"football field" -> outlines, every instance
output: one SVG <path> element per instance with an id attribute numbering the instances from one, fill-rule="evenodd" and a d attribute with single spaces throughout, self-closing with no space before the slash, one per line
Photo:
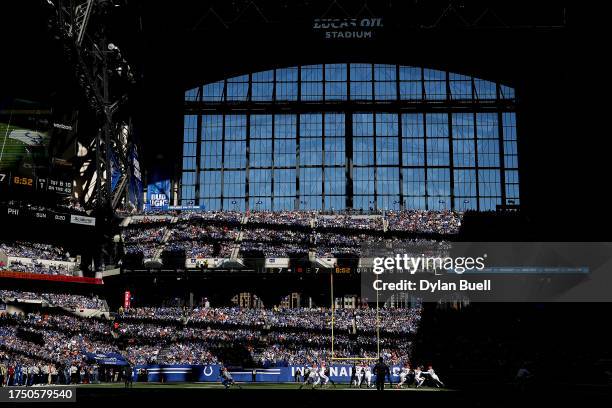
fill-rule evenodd
<path id="1" fill-rule="evenodd" d="M 197 382 L 195 383 L 133 383 L 134 389 L 202 389 L 224 389 L 224 386 L 219 382 Z M 311 385 L 306 385 L 300 389 L 301 383 L 267 383 L 259 382 L 257 383 L 239 383 L 229 388 L 229 390 L 238 390 L 242 389 L 247 390 L 287 390 L 306 391 L 314 389 Z M 363 387 L 361 388 L 351 387 L 347 384 L 337 384 L 335 387 L 330 384 L 321 387 L 316 385 L 315 390 L 328 391 L 350 391 L 359 392 L 376 391 L 376 389 Z M 453 391 L 445 388 L 433 388 L 427 387 L 415 388 L 414 386 L 397 389 L 395 386 L 391 387 L 386 383 L 384 391 L 403 392 L 436 392 Z M 125 388 L 124 383 L 102 383 L 100 384 L 86 384 L 78 385 L 77 388 L 102 389 L 107 388 L 112 389 Z"/>
<path id="2" fill-rule="evenodd" d="M 18 164 L 24 157 L 31 162 L 34 158 L 46 153 L 43 149 L 49 144 L 49 137 L 44 133 L 26 129 L 0 122 L 0 171 L 15 171 Z"/>

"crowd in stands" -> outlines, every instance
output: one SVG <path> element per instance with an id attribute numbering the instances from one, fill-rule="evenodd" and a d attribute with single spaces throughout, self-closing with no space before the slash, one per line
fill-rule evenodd
<path id="1" fill-rule="evenodd" d="M 50 293 L 45 293 L 41 296 L 51 304 L 69 309 L 100 309 L 104 308 L 104 302 L 96 296 L 90 297 L 78 295 L 73 295 Z"/>
<path id="2" fill-rule="evenodd" d="M 127 359 L 135 364 L 189 364 L 198 365 L 215 364 L 219 360 L 208 350 L 208 346 L 205 342 L 181 341 L 165 345 L 137 345 L 127 347 L 125 353 Z"/>
<path id="3" fill-rule="evenodd" d="M 253 211 L 248 213 L 248 222 L 254 224 L 284 225 L 285 226 L 302 226 L 307 227 L 311 226 L 311 222 L 316 218 L 316 212 L 308 211 L 281 211 L 277 212 L 259 211 Z"/>
<path id="4" fill-rule="evenodd" d="M 173 216 L 167 214 L 162 215 L 153 215 L 135 216 L 131 217 L 130 225 L 142 225 L 140 224 L 148 225 L 153 224 L 166 223 L 172 220 Z"/>
<path id="5" fill-rule="evenodd" d="M 357 256 L 361 254 L 361 250 L 363 246 L 370 246 L 378 244 L 393 242 L 395 240 L 376 235 L 360 234 L 351 235 L 347 234 L 341 234 L 329 232 L 314 232 L 313 238 L 315 253 L 320 257 L 332 256 L 335 254 L 349 254 Z"/>
<path id="6" fill-rule="evenodd" d="M 132 364 L 214 364 L 220 362 L 214 353 L 225 347 L 237 344 L 246 345 L 255 364 L 266 367 L 293 364 L 301 364 L 330 359 L 328 348 L 332 337 L 328 334 L 273 331 L 264 333 L 257 329 L 206 329 L 121 322 L 118 329 L 113 329 L 110 322 L 65 315 L 42 315 L 38 313 L 30 313 L 26 315 L 7 316 L 0 318 L 5 328 L 0 335 L 0 346 L 13 352 L 30 353 L 42 360 L 51 361 L 57 364 L 86 364 L 83 353 L 120 353 Z M 376 337 L 361 335 L 352 339 L 345 335 L 339 335 L 334 338 L 337 356 L 374 355 L 377 344 Z M 383 352 L 407 359 L 410 351 L 411 341 L 382 338 Z M 16 329 L 42 335 L 44 346 L 33 348 L 28 341 L 17 335 Z M 113 343 L 118 336 L 130 338 L 132 342 L 122 350 Z"/>
<path id="7" fill-rule="evenodd" d="M 238 327 L 259 327 L 303 329 L 328 331 L 331 327 L 331 310 L 326 308 L 309 309 L 305 308 L 285 309 L 254 309 L 232 308 L 197 308 L 187 311 L 177 307 L 151 308 L 133 308 L 123 312 L 122 318 L 126 320 L 169 321 L 198 323 L 223 327 L 231 326 Z M 372 332 L 376 330 L 378 317 L 381 331 L 391 333 L 411 334 L 416 332 L 420 320 L 421 312 L 420 307 L 405 309 L 382 309 L 378 310 L 369 308 L 356 310 L 344 309 L 335 310 L 334 318 L 334 329 L 341 331 L 348 331 L 354 327 L 359 331 L 366 332 Z"/>
<path id="8" fill-rule="evenodd" d="M 21 299 L 24 300 L 41 300 L 41 295 L 37 293 L 26 291 L 16 291 L 4 289 L 0 289 L 0 299 L 7 300 Z"/>
<path id="9" fill-rule="evenodd" d="M 8 263 L 0 264 L 0 270 L 5 270 L 13 272 L 23 272 L 50 275 L 64 275 L 71 276 L 75 275 L 75 267 L 69 253 L 62 247 L 44 243 L 20 241 L 13 241 L 11 242 L 0 242 L 0 252 L 9 257 Z M 60 262 L 71 262 L 69 263 L 58 263 Z"/>
<path id="10" fill-rule="evenodd" d="M 234 211 L 197 211 L 149 213 L 139 216 L 132 217 L 131 224 L 169 222 L 176 218 L 179 223 L 188 221 L 199 222 L 221 222 L 231 224 L 241 224 L 245 215 L 248 224 L 254 224 L 284 226 L 294 226 L 338 229 L 369 230 L 383 230 L 383 224 L 387 221 L 389 230 L 430 234 L 454 234 L 458 233 L 464 213 L 447 210 L 407 210 L 395 211 L 391 210 L 374 215 L 363 215 L 352 212 L 337 212 L 333 214 L 313 211 L 250 211 L 245 213 Z"/>
<path id="11" fill-rule="evenodd" d="M 14 241 L 12 242 L 0 242 L 0 250 L 6 253 L 10 257 L 17 257 L 33 259 L 38 259 L 58 261 L 68 261 L 70 255 L 60 246 L 56 246 L 48 244 L 22 241 Z"/>
<path id="12" fill-rule="evenodd" d="M 128 254 L 137 254 L 142 253 L 145 258 L 150 258 L 154 256 L 156 251 L 160 249 L 160 245 L 167 231 L 167 227 L 163 226 L 154 226 L 150 228 L 126 229 L 123 232 L 123 240 L 125 244 L 125 252 Z"/>
<path id="13" fill-rule="evenodd" d="M 225 243 L 221 243 L 219 252 L 215 255 L 222 258 L 229 258 L 234 247 L 234 244 L 231 242 L 223 242 Z"/>
<path id="14" fill-rule="evenodd" d="M 102 381 L 109 382 L 119 381 L 122 370 L 116 367 L 102 367 L 92 361 L 88 361 L 83 353 L 95 350 L 102 352 L 110 349 L 102 343 L 92 342 L 82 335 L 66 335 L 55 329 L 35 329 L 28 327 L 28 321 L 33 316 L 14 316 L 10 317 L 0 315 L 0 367 L 5 374 L 2 379 L 3 385 L 16 386 L 98 383 Z M 35 341 L 31 339 L 23 338 L 24 331 L 34 336 L 39 336 L 43 341 Z"/>
<path id="15" fill-rule="evenodd" d="M 327 348 L 323 347 L 311 348 L 293 347 L 277 344 L 267 347 L 260 353 L 256 355 L 255 360 L 264 367 L 268 367 L 294 365 L 309 365 L 315 362 L 324 362 L 331 361 L 332 355 L 329 346 L 331 339 L 327 338 Z M 374 347 L 376 343 L 371 343 L 373 350 L 357 350 L 353 347 L 346 347 L 342 346 L 343 341 L 334 337 L 334 358 L 349 358 L 357 356 L 360 358 L 374 358 L 378 355 Z M 405 342 L 402 347 L 397 349 L 381 348 L 380 351 L 381 355 L 388 364 L 399 365 L 410 360 L 412 342 Z"/>
<path id="16" fill-rule="evenodd" d="M 363 215 L 350 212 L 330 214 L 313 211 L 249 211 L 245 213 L 233 211 L 196 211 L 174 212 L 172 216 L 156 216 L 156 223 L 149 226 L 126 228 L 123 234 L 126 254 L 142 253 L 146 259 L 165 251 L 176 252 L 185 251 L 186 258 L 230 257 L 235 246 L 240 247 L 238 256 L 247 259 L 251 257 L 282 257 L 305 256 L 310 250 L 320 257 L 363 256 L 363 249 L 392 244 L 412 243 L 432 233 L 445 236 L 458 233 L 463 214 L 451 211 L 432 211 L 406 210 Z"/>
<path id="17" fill-rule="evenodd" d="M 447 234 L 457 234 L 461 225 L 462 215 L 463 214 L 451 211 L 436 211 L 414 210 L 406 211 L 391 211 L 386 214 L 389 224 L 389 229 L 393 231 L 403 231 L 424 233 Z"/>
<path id="18" fill-rule="evenodd" d="M 352 212 L 337 212 L 333 214 L 313 211 L 251 211 L 244 213 L 233 211 L 190 211 L 169 213 L 163 212 L 155 215 L 151 214 L 133 218 L 132 223 L 161 222 L 165 221 L 169 222 L 173 217 L 177 217 L 178 221 L 241 223 L 246 215 L 249 224 L 258 224 L 284 226 L 296 226 L 309 227 L 314 225 L 319 228 L 335 228 L 365 230 L 382 230 L 384 221 L 388 222 L 389 230 L 419 233 L 440 234 L 454 234 L 458 233 L 463 215 L 462 213 L 448 210 L 402 210 L 381 212 L 375 215 L 363 215 Z"/>
<path id="19" fill-rule="evenodd" d="M 214 246 L 210 244 L 204 242 L 194 241 L 169 241 L 164 247 L 165 250 L 174 252 L 184 250 L 187 258 L 198 258 L 196 257 L 205 258 L 212 257 L 215 255 Z"/>
<path id="20" fill-rule="evenodd" d="M 104 302 L 98 298 L 78 295 L 0 290 L 0 300 L 9 304 L 17 299 L 40 300 L 62 308 L 36 309 L 26 314 L 10 314 L 0 311 L 0 363 L 36 367 L 33 371 L 38 377 L 26 380 L 39 383 L 96 382 L 105 373 L 92 373 L 100 368 L 90 358 L 91 354 L 119 353 L 129 364 L 212 364 L 222 362 L 238 349 L 245 352 L 251 364 L 262 367 L 281 366 L 329 361 L 330 356 L 332 310 L 325 308 L 285 308 L 249 309 L 234 307 L 139 307 L 119 310 L 111 321 L 104 318 L 86 318 L 71 314 L 67 309 L 102 307 Z M 409 360 L 412 346 L 412 336 L 416 333 L 421 317 L 421 306 L 408 308 L 381 308 L 337 309 L 334 313 L 334 345 L 336 357 L 375 356 L 379 345 L 383 356 L 388 363 L 395 364 Z M 377 337 L 377 321 L 381 329 Z"/>
<path id="21" fill-rule="evenodd" d="M 309 245 L 305 244 L 287 243 L 288 244 L 263 242 L 245 241 L 240 242 L 240 253 L 248 255 L 255 252 L 264 254 L 264 257 L 286 257 L 303 255 L 307 255 L 309 250 Z"/>
<path id="22" fill-rule="evenodd" d="M 229 257 L 236 239 L 239 233 L 237 229 L 224 225 L 201 225 L 189 223 L 172 224 L 172 228 L 156 224 L 148 227 L 130 228 L 124 229 L 123 234 L 124 247 L 127 254 L 143 254 L 144 258 L 150 258 L 163 251 L 180 251 L 184 250 L 188 258 L 201 257 Z M 219 242 L 218 250 L 215 251 L 214 242 Z"/>
<path id="23" fill-rule="evenodd" d="M 0 344 L 5 348 L 14 351 L 25 353 L 31 353 L 43 360 L 49 361 L 62 362 L 68 360 L 82 362 L 84 352 L 92 352 L 103 353 L 112 352 L 113 349 L 111 345 L 89 339 L 86 335 L 80 334 L 68 334 L 54 330 L 37 330 L 33 328 L 28 328 L 27 331 L 30 335 L 37 334 L 42 336 L 42 344 L 35 344 L 40 342 L 29 341 L 22 336 L 18 336 L 17 329 L 27 327 L 24 323 L 17 326 L 9 326 L 11 322 L 4 318 L 3 325 L 4 327 L 3 334 L 0 338 Z"/>
<path id="24" fill-rule="evenodd" d="M 363 244 L 368 244 L 383 243 L 387 241 L 391 241 L 393 239 L 375 235 L 359 234 L 354 235 L 323 232 L 316 232 L 313 234 L 314 238 L 314 244 L 319 245 L 353 246 L 357 247 Z"/>
<path id="25" fill-rule="evenodd" d="M 382 216 L 364 216 L 342 215 L 324 215 L 317 218 L 317 227 L 326 228 L 343 228 L 348 229 L 379 230 L 383 230 L 383 220 Z"/>
<path id="26" fill-rule="evenodd" d="M 389 230 L 418 233 L 437 234 L 455 234 L 459 231 L 463 214 L 458 212 L 448 211 L 403 210 L 385 212 L 375 215 L 363 215 L 350 212 L 343 212 L 332 214 L 321 213 L 310 211 L 283 211 L 277 212 L 255 211 L 248 213 L 248 224 L 263 224 L 307 227 L 313 225 L 318 228 L 363 230 L 374 231 L 383 231 L 384 220 L 388 222 Z"/>
<path id="27" fill-rule="evenodd" d="M 160 245 L 150 242 L 148 243 L 134 243 L 126 244 L 124 248 L 126 254 L 133 255 L 137 255 L 142 254 L 145 259 L 154 257 L 154 256 L 158 251 L 160 249 Z"/>
<path id="28" fill-rule="evenodd" d="M 52 362 L 42 359 L 32 353 L 22 352 L 23 353 L 7 350 L 0 350 L 0 372 L 6 372 L 4 376 L 0 375 L 4 386 L 25 386 L 48 385 L 93 384 L 104 382 L 118 382 L 123 380 L 124 370 L 119 368 L 103 367 L 96 364 L 90 364 L 75 360 L 64 363 Z"/>
<path id="29" fill-rule="evenodd" d="M 10 265 L 4 266 L 0 266 L 0 270 L 9 270 L 13 272 L 23 272 L 41 274 L 52 275 L 56 275 L 73 276 L 75 273 L 73 266 L 63 265 L 47 265 L 40 262 L 34 261 L 31 263 L 23 263 L 20 261 L 12 261 Z"/>
<path id="30" fill-rule="evenodd" d="M 90 297 L 81 295 L 52 293 L 39 293 L 24 291 L 14 291 L 12 290 L 0 289 L 0 299 L 6 301 L 11 300 L 31 300 L 44 302 L 54 306 L 61 307 L 72 310 L 81 309 L 101 309 L 105 308 L 105 302 L 96 296 L 92 296 Z"/>
<path id="31" fill-rule="evenodd" d="M 238 230 L 231 228 L 227 226 L 209 225 L 177 224 L 172 230 L 172 235 L 170 239 L 172 241 L 204 240 L 234 240 L 238 234 Z"/>
<path id="32" fill-rule="evenodd" d="M 187 211 L 179 214 L 178 217 L 179 221 L 209 221 L 231 223 L 240 223 L 245 214 L 237 211 L 192 211 Z"/>
<path id="33" fill-rule="evenodd" d="M 243 230 L 242 241 L 274 242 L 289 243 L 295 243 L 308 242 L 310 239 L 310 234 L 301 231 L 258 228 L 250 229 L 251 228 Z"/>
<path id="34" fill-rule="evenodd" d="M 150 242 L 161 242 L 167 230 L 167 227 L 151 227 L 153 228 L 132 229 L 128 229 L 124 230 L 123 234 L 123 238 L 125 242 L 129 244 L 133 243 Z"/>

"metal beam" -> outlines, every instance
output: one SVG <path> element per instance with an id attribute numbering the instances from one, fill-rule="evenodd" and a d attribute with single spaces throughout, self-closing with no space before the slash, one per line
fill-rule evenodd
<path id="1" fill-rule="evenodd" d="M 74 16 L 75 24 L 78 31 L 76 41 L 77 46 L 81 46 L 89 20 L 93 7 L 94 0 L 87 0 L 87 1 L 76 6 Z"/>

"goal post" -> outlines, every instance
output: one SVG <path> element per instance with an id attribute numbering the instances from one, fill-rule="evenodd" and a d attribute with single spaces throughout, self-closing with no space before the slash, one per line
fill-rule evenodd
<path id="1" fill-rule="evenodd" d="M 379 304 L 379 298 L 378 291 L 376 294 L 376 333 L 377 357 L 361 357 L 357 356 L 345 357 L 336 357 L 334 353 L 334 340 L 335 318 L 335 309 L 334 286 L 334 270 L 332 269 L 330 273 L 330 290 L 331 312 L 331 361 L 370 361 L 377 360 L 380 356 L 380 327 Z"/>

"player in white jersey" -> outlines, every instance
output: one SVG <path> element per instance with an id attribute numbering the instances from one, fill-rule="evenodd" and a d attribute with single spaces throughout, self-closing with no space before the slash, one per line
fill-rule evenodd
<path id="1" fill-rule="evenodd" d="M 364 365 L 364 372 L 365 382 L 367 383 L 367 387 L 370 388 L 372 387 L 372 382 L 371 384 L 372 376 L 372 371 L 370 366 L 368 365 Z"/>
<path id="2" fill-rule="evenodd" d="M 319 385 L 321 381 L 321 376 L 320 378 L 319 372 L 320 368 L 315 365 L 314 365 L 310 373 L 310 380 L 312 381 L 313 387 L 313 388 L 317 385 Z"/>
<path id="3" fill-rule="evenodd" d="M 222 385 L 227 389 L 228 389 L 233 385 L 237 386 L 238 388 L 242 388 L 240 385 L 235 382 L 231 374 L 227 368 L 222 366 L 221 368 L 220 366 L 220 370 L 219 377 L 220 375 Z"/>
<path id="4" fill-rule="evenodd" d="M 363 368 L 361 365 L 357 365 L 356 368 L 356 381 L 355 385 L 360 388 L 362 383 L 363 375 Z"/>
<path id="5" fill-rule="evenodd" d="M 418 366 L 420 367 L 415 368 L 414 372 L 415 376 L 415 380 L 416 386 L 417 388 L 421 387 L 425 380 L 424 376 L 423 378 L 422 375 L 422 367 Z"/>
<path id="6" fill-rule="evenodd" d="M 410 372 L 410 366 L 407 364 L 402 367 L 399 377 L 400 375 L 400 380 L 398 384 L 395 386 L 398 388 L 402 388 L 403 386 L 408 380 Z"/>
<path id="7" fill-rule="evenodd" d="M 426 372 L 431 378 L 435 386 L 439 388 L 440 387 L 444 387 L 444 385 L 441 381 L 431 365 L 430 366 L 429 364 L 428 369 Z"/>
<path id="8" fill-rule="evenodd" d="M 302 389 L 304 385 L 309 384 L 314 388 L 319 382 L 318 368 L 315 364 L 313 367 L 307 368 L 305 370 L 304 378 L 304 382 L 300 385 L 300 389 Z"/>
<path id="9" fill-rule="evenodd" d="M 319 380 L 321 383 L 321 387 L 329 383 L 329 378 L 326 374 L 326 369 L 325 365 L 322 364 L 319 370 Z"/>
<path id="10" fill-rule="evenodd" d="M 304 385 L 305 385 L 308 383 L 310 375 L 310 370 L 311 372 L 312 368 L 307 366 L 303 368 L 303 372 L 302 377 L 303 375 L 303 379 L 302 383 L 299 388 L 302 389 Z"/>

